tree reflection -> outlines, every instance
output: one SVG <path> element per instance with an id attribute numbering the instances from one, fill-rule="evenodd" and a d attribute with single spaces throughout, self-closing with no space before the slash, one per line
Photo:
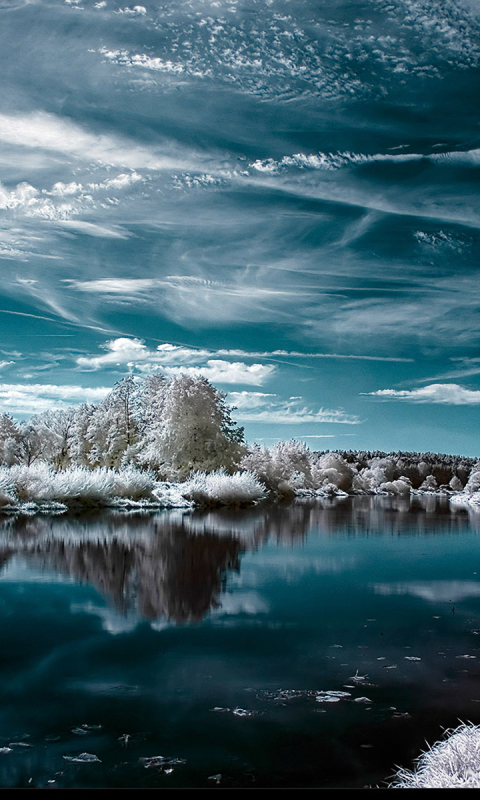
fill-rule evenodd
<path id="1" fill-rule="evenodd" d="M 201 512 L 166 511 L 161 513 L 129 515 L 112 512 L 76 516 L 21 516 L 4 519 L 0 524 L 0 571 L 4 570 L 14 556 L 20 556 L 30 568 L 68 576 L 76 582 L 92 586 L 110 601 L 119 612 L 126 613 L 134 609 L 143 618 L 149 620 L 165 619 L 178 623 L 199 621 L 220 604 L 229 573 L 240 570 L 241 556 L 249 550 L 257 550 L 268 542 L 283 545 L 303 541 L 311 534 L 342 537 L 382 535 L 395 536 L 443 533 L 458 534 L 469 529 L 480 530 L 479 519 L 461 508 L 451 509 L 445 499 L 434 497 L 364 497 L 327 500 L 307 499 L 302 502 L 265 505 L 248 509 Z"/>

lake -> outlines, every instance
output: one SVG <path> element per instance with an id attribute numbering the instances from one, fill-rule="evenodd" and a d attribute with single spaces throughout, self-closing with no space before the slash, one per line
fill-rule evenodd
<path id="1" fill-rule="evenodd" d="M 411 768 L 413 758 L 460 720 L 480 723 L 480 515 L 449 506 L 448 499 L 437 496 L 411 497 L 355 497 L 209 512 L 173 510 L 152 514 L 128 514 L 112 511 L 79 515 L 3 517 L 0 523 L 0 607 L 2 624 L 0 674 L 0 785 L 4 787 L 368 787 L 383 786 L 398 765 Z"/>

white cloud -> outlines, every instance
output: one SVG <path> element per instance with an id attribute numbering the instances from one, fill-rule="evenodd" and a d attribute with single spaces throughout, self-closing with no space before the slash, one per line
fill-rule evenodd
<path id="1" fill-rule="evenodd" d="M 58 223 L 62 227 L 72 231 L 91 236 L 104 238 L 127 239 L 131 234 L 120 226 L 112 226 L 108 227 L 79 220 L 59 220 Z"/>
<path id="2" fill-rule="evenodd" d="M 276 369 L 275 365 L 254 364 L 248 365 L 242 362 L 228 362 L 223 360 L 211 359 L 204 366 L 180 367 L 162 367 L 162 371 L 169 376 L 182 374 L 197 375 L 201 375 L 214 383 L 229 384 L 234 384 L 261 385 L 272 376 Z"/>
<path id="3" fill-rule="evenodd" d="M 104 355 L 93 357 L 78 357 L 76 363 L 81 369 L 96 370 L 104 367 L 125 365 L 137 367 L 141 372 L 148 372 L 159 369 L 169 377 L 180 374 L 201 375 L 214 383 L 260 385 L 273 375 L 276 369 L 275 365 L 253 364 L 248 365 L 243 362 L 232 362 L 219 359 L 208 358 L 210 351 L 203 351 L 169 345 L 160 345 L 157 350 L 149 350 L 142 340 L 122 337 L 107 342 L 102 348 L 107 351 Z M 174 361 L 190 361 L 194 358 L 207 363 L 189 366 L 168 366 Z"/>
<path id="4" fill-rule="evenodd" d="M 132 169 L 150 168 L 155 170 L 170 169 L 185 169 L 192 168 L 192 163 L 185 160 L 157 154 L 151 149 L 137 145 L 136 142 L 115 136 L 89 131 L 68 119 L 38 111 L 27 115 L 18 115 L 0 114 L 0 142 L 24 149 L 32 149 L 45 150 L 90 163 L 94 162 L 106 165 L 125 167 Z"/>
<path id="5" fill-rule="evenodd" d="M 228 397 L 229 402 L 238 409 L 235 413 L 235 420 L 243 422 L 259 422 L 275 424 L 299 424 L 312 423 L 319 424 L 324 423 L 359 424 L 360 421 L 357 416 L 347 414 L 341 409 L 330 410 L 321 408 L 317 410 L 308 407 L 302 397 L 291 398 L 287 401 L 280 400 L 277 395 L 243 391 L 245 392 L 229 392 Z"/>
<path id="6" fill-rule="evenodd" d="M 417 403 L 429 403 L 451 405 L 480 405 L 480 390 L 470 390 L 458 384 L 441 384 L 439 383 L 412 390 L 405 390 L 385 389 L 362 394 L 379 397 L 383 399 L 404 400 Z"/>
<path id="7" fill-rule="evenodd" d="M 76 362 L 83 368 L 96 369 L 109 364 L 117 364 L 137 361 L 165 365 L 178 365 L 215 358 L 241 358 L 246 359 L 259 358 L 281 362 L 285 358 L 302 360 L 315 358 L 364 360 L 402 362 L 410 362 L 414 359 L 339 354 L 309 353 L 282 350 L 266 351 L 249 351 L 241 349 L 219 349 L 215 350 L 165 343 L 157 346 L 156 350 L 149 350 L 141 340 L 135 339 L 120 338 L 111 341 L 102 346 L 108 352 L 104 355 L 95 357 L 81 357 Z M 135 292 L 144 292 L 148 294 L 157 283 L 156 279 L 103 279 L 97 282 L 90 281 L 88 291 L 93 283 L 102 283 L 102 290 L 127 295 L 133 283 Z"/>
<path id="8" fill-rule="evenodd" d="M 115 13 L 133 16 L 142 16 L 146 15 L 146 8 L 143 6 L 137 5 L 132 8 L 128 7 L 124 9 L 120 9 Z"/>
<path id="9" fill-rule="evenodd" d="M 78 405 L 83 402 L 99 402 L 106 396 L 111 389 L 107 387 L 87 388 L 75 385 L 30 384 L 26 383 L 18 384 L 10 384 L 2 383 L 0 387 L 0 412 L 14 414 L 36 414 L 51 409 L 59 409 L 74 405 Z"/>

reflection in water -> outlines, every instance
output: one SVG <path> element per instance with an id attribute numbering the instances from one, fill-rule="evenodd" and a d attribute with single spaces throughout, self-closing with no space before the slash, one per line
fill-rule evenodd
<path id="1" fill-rule="evenodd" d="M 75 517 L 26 516 L 5 519 L 0 526 L 0 572 L 20 556 L 29 568 L 65 575 L 77 582 L 91 585 L 112 602 L 116 609 L 125 614 L 134 609 L 143 619 L 154 620 L 162 618 L 178 623 L 200 620 L 219 605 L 219 597 L 226 584 L 228 572 L 240 571 L 240 556 L 248 550 L 257 550 L 268 541 L 280 544 L 303 542 L 312 530 L 335 536 L 395 536 L 443 533 L 454 534 L 480 529 L 478 517 L 458 508 L 450 508 L 447 499 L 433 496 L 401 497 L 365 497 L 325 500 L 307 500 L 290 504 L 266 505 L 240 511 L 226 509 L 214 512 L 170 512 L 126 515 L 115 512 Z"/>
<path id="2" fill-rule="evenodd" d="M 222 774 L 221 785 L 240 787 L 254 777 L 256 787 L 314 787 L 376 785 L 392 774 L 396 763 L 408 767 L 427 741 L 433 742 L 460 718 L 480 723 L 480 562 L 478 517 L 457 508 L 450 510 L 446 498 L 425 497 L 401 498 L 367 496 L 210 512 L 175 510 L 154 514 L 106 512 L 89 515 L 10 517 L 0 522 L 0 611 L 2 615 L 2 648 L 0 662 L 0 748 L 0 785 L 73 787 L 206 787 L 212 785 L 210 777 Z M 159 768 L 159 757 L 171 758 L 168 774 Z M 85 751 L 100 761 L 77 761 Z"/>

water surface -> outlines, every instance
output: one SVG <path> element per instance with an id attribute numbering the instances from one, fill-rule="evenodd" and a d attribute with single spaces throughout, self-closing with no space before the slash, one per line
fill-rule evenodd
<path id="1" fill-rule="evenodd" d="M 432 743 L 460 719 L 480 723 L 480 522 L 463 509 L 449 509 L 448 500 L 434 497 L 406 499 L 359 497 L 205 513 L 174 511 L 137 516 L 106 512 L 94 515 L 4 518 L 0 526 L 0 604 L 2 627 L 0 666 L 0 749 L 0 786 L 5 787 L 205 787 L 212 786 L 339 787 L 383 786 L 398 764 L 409 767 L 428 740 Z M 100 760 L 71 761 L 84 752 Z"/>

